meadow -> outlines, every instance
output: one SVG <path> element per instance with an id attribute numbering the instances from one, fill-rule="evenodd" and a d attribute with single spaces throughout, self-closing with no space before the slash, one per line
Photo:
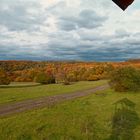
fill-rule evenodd
<path id="1" fill-rule="evenodd" d="M 72 85 L 55 84 L 45 85 L 41 85 L 34 83 L 29 83 L 25 82 L 19 83 L 11 83 L 10 85 L 6 86 L 1 86 L 0 91 L 0 104 L 3 104 L 11 102 L 15 102 L 23 100 L 36 98 L 49 96 L 53 95 L 69 93 L 77 91 L 91 88 L 107 83 L 106 79 L 101 81 L 97 81 L 93 82 L 83 81 L 70 84 Z"/>
<path id="2" fill-rule="evenodd" d="M 108 89 L 103 91 L 97 92 L 91 95 L 54 105 L 52 107 L 39 109 L 18 114 L 3 118 L 0 119 L 0 140 L 115 140 L 119 140 L 119 137 L 122 137 L 122 140 L 140 140 L 140 118 L 139 120 L 140 113 L 140 100 L 140 93 L 132 92 L 122 93 L 116 92 L 112 89 Z M 104 84 L 105 81 L 100 81 L 96 82 L 79 82 L 75 84 L 68 86 L 60 85 L 50 85 L 33 87 L 33 92 L 31 87 L 26 89 L 18 88 L 16 90 L 13 88 L 9 89 L 0 89 L 0 95 L 6 93 L 5 98 L 1 99 L 1 103 L 6 103 L 10 101 L 6 99 L 7 96 L 12 97 L 12 93 L 18 100 L 43 96 L 48 96 L 53 94 L 68 93 L 75 90 L 80 90 L 93 87 L 93 86 L 100 85 Z M 119 118 L 123 118 L 121 122 Z M 57 87 L 55 91 L 55 86 Z M 30 91 L 32 93 L 29 95 Z M 23 94 L 21 91 L 23 90 Z M 23 95 L 27 93 L 27 95 Z M 44 91 L 42 92 L 38 91 Z"/>

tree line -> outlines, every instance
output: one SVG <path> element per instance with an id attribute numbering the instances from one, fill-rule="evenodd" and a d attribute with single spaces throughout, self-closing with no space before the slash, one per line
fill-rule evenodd
<path id="1" fill-rule="evenodd" d="M 110 79 L 111 86 L 116 90 L 125 91 L 123 90 L 129 89 L 131 88 L 130 84 L 132 83 L 135 85 L 135 89 L 139 89 L 140 85 L 139 81 L 140 77 L 139 75 L 140 63 L 137 62 L 135 63 L 131 61 L 123 62 L 92 62 L 61 62 L 46 62 L 24 61 L 0 61 L 0 82 L 1 86 L 3 84 L 7 85 L 11 82 L 35 82 L 43 84 L 60 83 L 62 83 L 66 85 L 70 84 L 71 82 L 84 81 L 95 81 L 103 79 Z M 125 81 L 125 86 L 126 84 L 128 85 L 124 87 L 124 83 Z M 122 79 L 123 76 L 123 81 Z"/>

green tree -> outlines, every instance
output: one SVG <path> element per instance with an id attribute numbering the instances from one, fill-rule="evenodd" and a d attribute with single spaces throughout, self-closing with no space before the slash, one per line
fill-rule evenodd
<path id="1" fill-rule="evenodd" d="M 37 75 L 35 78 L 35 82 L 43 84 L 48 84 L 55 83 L 55 78 L 51 75 L 47 75 L 46 73 L 42 72 L 38 74 Z"/>
<path id="2" fill-rule="evenodd" d="M 136 69 L 132 67 L 122 67 L 120 68 L 119 68 L 113 71 L 110 77 L 111 78 L 110 83 L 110 84 L 112 87 L 113 88 L 117 91 L 123 92 L 124 91 L 136 91 L 140 90 L 140 70 Z"/>

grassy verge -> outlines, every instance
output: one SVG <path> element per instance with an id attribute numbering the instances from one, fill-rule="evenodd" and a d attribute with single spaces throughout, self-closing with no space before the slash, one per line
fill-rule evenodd
<path id="1" fill-rule="evenodd" d="M 38 86 L 42 84 L 31 82 L 12 82 L 11 84 L 7 85 L 0 85 L 0 88 L 20 88 L 29 87 Z"/>
<path id="2" fill-rule="evenodd" d="M 140 140 L 140 125 L 139 121 L 140 111 L 140 93 L 117 93 L 110 89 L 108 89 L 89 96 L 70 101 L 54 106 L 51 108 L 46 108 L 29 112 L 18 114 L 20 115 L 13 116 L 6 118 L 0 120 L 0 134 L 1 140 L 44 140 L 48 139 L 49 140 L 113 140 L 113 136 L 117 135 L 117 136 L 123 132 L 123 140 Z M 123 121 L 119 126 L 119 132 L 117 126 L 117 120 L 113 126 L 114 121 L 113 120 L 114 117 L 119 117 L 124 114 L 121 111 L 119 114 L 115 114 L 116 110 L 114 102 L 115 103 L 125 98 L 134 104 L 135 104 L 135 112 L 132 108 L 130 111 L 127 111 L 127 117 L 126 117 L 125 127 L 121 124 L 125 123 Z M 112 126 L 117 127 L 112 129 Z M 120 130 L 122 126 L 123 130 Z M 129 126 L 126 124 L 130 124 Z"/>
<path id="3" fill-rule="evenodd" d="M 71 85 L 67 85 L 58 84 L 46 85 L 34 86 L 28 87 L 28 84 L 30 85 L 34 85 L 32 83 L 23 83 L 19 84 L 19 83 L 16 85 L 14 82 L 13 86 L 21 86 L 25 86 L 25 87 L 5 88 L 0 88 L 0 104 L 3 104 L 11 102 L 15 102 L 28 99 L 37 98 L 45 96 L 58 95 L 56 94 L 70 93 L 76 91 L 82 90 L 95 87 L 101 85 L 105 84 L 108 81 L 103 80 L 102 81 L 88 82 L 78 82 Z"/>

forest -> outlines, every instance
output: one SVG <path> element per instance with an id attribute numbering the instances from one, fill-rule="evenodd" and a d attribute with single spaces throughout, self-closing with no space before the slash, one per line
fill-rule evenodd
<path id="1" fill-rule="evenodd" d="M 98 80 L 106 78 L 106 77 L 110 71 L 111 72 L 114 68 L 115 69 L 119 67 L 130 66 L 137 68 L 140 68 L 140 60 L 129 60 L 125 62 L 72 62 L 68 61 L 60 62 L 46 62 L 24 61 L 0 61 L 0 70 L 7 74 L 10 78 L 11 81 L 24 82 L 30 82 L 34 81 L 36 76 L 41 73 L 45 73 L 47 76 L 51 76 L 55 78 L 56 80 L 61 81 L 62 81 L 66 79 L 70 81 L 81 81 L 86 80 L 91 81 Z"/>
<path id="2" fill-rule="evenodd" d="M 0 83 L 1 85 L 5 84 L 6 85 L 10 84 L 10 82 L 34 82 L 43 84 L 60 83 L 64 83 L 62 84 L 68 85 L 72 82 L 83 81 L 95 81 L 107 79 L 110 79 L 110 75 L 117 69 L 125 67 L 131 67 L 136 69 L 140 69 L 140 62 L 139 58 L 134 60 L 130 60 L 123 62 L 82 62 L 66 61 L 56 62 L 58 61 L 53 62 L 49 61 L 45 61 L 41 62 L 37 61 L 0 61 Z M 113 74 L 116 75 L 116 74 L 117 73 Z"/>

